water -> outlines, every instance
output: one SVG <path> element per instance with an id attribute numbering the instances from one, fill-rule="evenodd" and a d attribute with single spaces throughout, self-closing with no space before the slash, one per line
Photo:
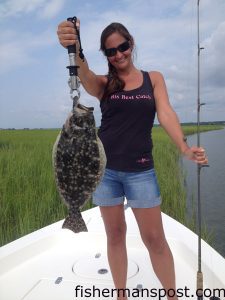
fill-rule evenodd
<path id="1" fill-rule="evenodd" d="M 218 251 L 221 255 L 225 257 L 225 129 L 201 133 L 200 138 L 200 143 L 206 150 L 210 167 L 201 169 L 201 196 L 202 218 L 208 229 L 213 232 L 214 243 L 213 244 L 214 249 Z M 186 180 L 188 197 L 187 204 L 189 214 L 192 203 L 192 199 L 194 199 L 194 204 L 197 210 L 196 202 L 197 196 L 197 168 L 195 163 L 183 159 L 183 164 L 186 174 Z M 188 136 L 188 145 L 197 145 L 197 135 Z"/>

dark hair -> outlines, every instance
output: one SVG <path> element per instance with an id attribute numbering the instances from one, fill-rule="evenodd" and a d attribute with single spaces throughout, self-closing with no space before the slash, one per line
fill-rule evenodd
<path id="1" fill-rule="evenodd" d="M 116 32 L 123 36 L 127 41 L 131 42 L 131 45 L 133 48 L 134 42 L 133 38 L 125 26 L 120 23 L 118 23 L 114 22 L 107 26 L 103 31 L 101 35 L 100 44 L 100 50 L 104 52 L 105 48 L 105 42 L 108 37 L 112 34 Z M 124 81 L 119 78 L 118 75 L 116 68 L 108 61 L 108 76 L 107 74 L 108 79 L 102 99 L 106 98 L 111 94 L 114 92 L 119 91 L 123 89 L 125 84 Z"/>

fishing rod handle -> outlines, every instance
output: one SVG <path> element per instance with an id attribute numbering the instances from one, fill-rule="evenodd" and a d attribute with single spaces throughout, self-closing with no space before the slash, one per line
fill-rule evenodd
<path id="1" fill-rule="evenodd" d="M 68 53 L 68 54 L 72 53 L 76 54 L 76 44 L 72 45 L 70 45 L 67 47 Z M 76 25 L 77 18 L 75 17 L 71 17 L 67 18 L 67 21 L 69 21 L 73 23 L 75 29 L 77 30 Z"/>

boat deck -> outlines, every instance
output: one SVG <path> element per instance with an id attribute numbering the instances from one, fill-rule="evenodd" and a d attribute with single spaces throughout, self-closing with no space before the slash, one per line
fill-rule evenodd
<path id="1" fill-rule="evenodd" d="M 62 221 L 53 224 L 0 248 L 0 300 L 54 300 L 97 299 L 116 299 L 116 292 L 114 288 L 107 260 L 106 247 L 106 238 L 100 213 L 98 207 L 82 213 L 89 231 L 77 234 L 65 229 L 61 229 Z M 164 292 L 152 268 L 147 250 L 141 241 L 137 225 L 131 210 L 126 209 L 127 230 L 128 262 L 128 271 L 127 292 L 130 299 L 145 299 L 149 297 L 157 299 L 164 299 Z M 183 295 L 182 299 L 195 298 L 197 263 L 197 236 L 185 227 L 163 213 L 163 223 L 167 239 L 173 253 L 177 279 L 177 288 Z M 225 289 L 225 260 L 213 249 L 203 241 L 202 260 L 202 267 L 204 279 L 204 287 L 207 291 L 207 295 L 213 296 L 213 289 Z"/>

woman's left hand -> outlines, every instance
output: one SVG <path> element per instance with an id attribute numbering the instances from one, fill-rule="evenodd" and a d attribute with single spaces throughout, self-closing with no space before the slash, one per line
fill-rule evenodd
<path id="1" fill-rule="evenodd" d="M 192 146 L 184 151 L 183 154 L 186 158 L 195 162 L 196 163 L 201 164 L 203 165 L 208 164 L 208 159 L 205 152 L 204 148 L 200 147 Z"/>

